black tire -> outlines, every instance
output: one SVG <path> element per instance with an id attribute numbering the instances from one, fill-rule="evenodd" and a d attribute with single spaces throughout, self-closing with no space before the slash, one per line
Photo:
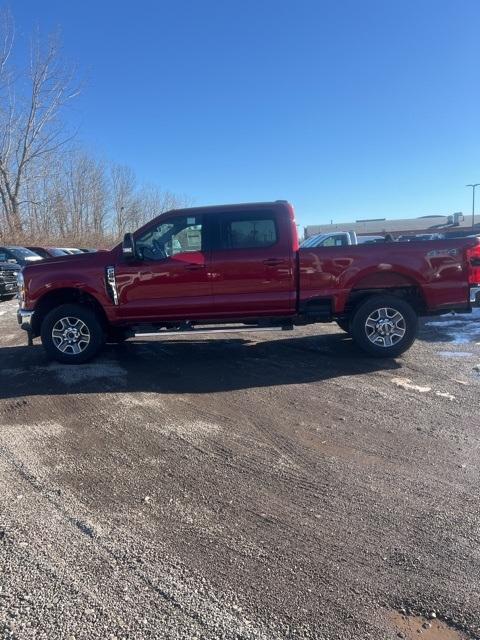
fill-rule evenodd
<path id="1" fill-rule="evenodd" d="M 80 364 L 91 360 L 100 350 L 104 346 L 105 337 L 101 323 L 93 310 L 88 307 L 77 304 L 64 304 L 50 311 L 45 317 L 41 326 L 41 336 L 43 347 L 49 357 L 62 363 L 73 364 Z M 71 336 L 68 332 L 74 330 L 82 335 L 71 344 L 64 345 L 68 340 L 59 336 L 66 331 L 69 340 Z M 62 351 L 61 347 L 57 345 L 61 339 L 61 344 L 66 350 Z M 80 352 L 74 353 L 76 343 Z M 56 338 L 51 334 L 55 328 Z M 68 323 L 62 322 L 68 319 Z"/>
<path id="2" fill-rule="evenodd" d="M 378 357 L 396 357 L 409 349 L 415 340 L 416 336 L 418 319 L 415 311 L 409 303 L 398 297 L 391 295 L 375 295 L 367 299 L 356 308 L 352 316 L 351 325 L 351 336 L 360 348 L 368 354 Z"/>
<path id="3" fill-rule="evenodd" d="M 5 294 L 7 295 L 0 296 L 0 300 L 5 301 L 9 301 L 16 297 L 16 294 Z"/>
<path id="4" fill-rule="evenodd" d="M 350 319 L 340 319 L 342 320 L 337 319 L 336 322 L 340 329 L 349 334 L 351 329 L 350 324 Z"/>

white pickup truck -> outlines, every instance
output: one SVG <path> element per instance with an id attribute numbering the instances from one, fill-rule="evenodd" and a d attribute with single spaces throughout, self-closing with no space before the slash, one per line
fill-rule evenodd
<path id="1" fill-rule="evenodd" d="M 384 242 L 386 237 L 379 235 L 358 236 L 354 231 L 349 231 L 347 232 L 334 232 L 317 234 L 306 239 L 299 245 L 303 248 L 312 248 L 319 247 L 340 246 L 357 245 L 367 243 L 371 243 Z"/>

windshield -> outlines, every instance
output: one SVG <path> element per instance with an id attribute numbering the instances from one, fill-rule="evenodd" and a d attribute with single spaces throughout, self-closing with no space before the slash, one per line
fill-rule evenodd
<path id="1" fill-rule="evenodd" d="M 49 248 L 48 251 L 48 253 L 52 256 L 56 257 L 61 256 L 68 255 L 66 252 L 61 249 L 55 248 Z"/>
<path id="2" fill-rule="evenodd" d="M 39 258 L 40 256 L 36 253 L 26 248 L 22 247 L 10 247 L 9 250 L 16 258 Z"/>
<path id="3" fill-rule="evenodd" d="M 301 245 L 302 249 L 304 247 L 309 247 L 316 246 L 317 243 L 321 241 L 322 237 L 323 238 L 327 236 L 325 234 L 321 234 L 309 238 L 304 241 Z"/>

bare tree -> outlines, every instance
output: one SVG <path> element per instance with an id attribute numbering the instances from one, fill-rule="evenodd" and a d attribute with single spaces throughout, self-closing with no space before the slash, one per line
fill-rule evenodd
<path id="1" fill-rule="evenodd" d="M 22 204 L 29 203 L 28 183 L 48 171 L 48 159 L 53 154 L 58 154 L 60 150 L 72 137 L 67 134 L 60 117 L 67 103 L 77 95 L 78 89 L 74 87 L 74 72 L 65 67 L 61 60 L 58 36 L 50 37 L 44 46 L 37 34 L 32 42 L 29 66 L 16 73 L 10 61 L 14 40 L 14 29 L 12 17 L 6 10 L 0 16 L 0 199 L 3 205 L 6 226 L 11 235 L 21 235 L 24 229 L 22 214 Z"/>
<path id="2" fill-rule="evenodd" d="M 139 190 L 138 197 L 139 204 L 137 216 L 133 217 L 130 222 L 132 230 L 155 217 L 167 211 L 178 208 L 186 207 L 191 204 L 191 200 L 185 196 L 179 196 L 169 191 L 163 191 L 156 185 L 146 184 Z"/>
<path id="3" fill-rule="evenodd" d="M 110 171 L 112 190 L 113 222 L 115 234 L 120 238 L 131 224 L 132 220 L 137 218 L 141 206 L 137 197 L 137 184 L 134 171 L 129 167 L 125 165 L 113 164 Z"/>
<path id="4" fill-rule="evenodd" d="M 79 146 L 70 144 L 72 137 L 61 119 L 68 103 L 78 94 L 74 72 L 62 63 L 58 37 L 51 37 L 43 44 L 37 33 L 32 42 L 29 63 L 20 69 L 14 67 L 12 59 L 15 31 L 13 19 L 8 10 L 0 10 L 0 240 L 11 242 L 44 242 L 48 244 L 85 244 L 104 247 L 110 245 L 127 231 L 136 228 L 148 220 L 169 209 L 187 205 L 189 199 L 161 190 L 157 185 L 139 185 L 134 172 L 129 166 L 107 163 Z"/>

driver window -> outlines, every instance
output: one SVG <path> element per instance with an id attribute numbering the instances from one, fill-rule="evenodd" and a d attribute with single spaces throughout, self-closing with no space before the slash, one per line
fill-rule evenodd
<path id="1" fill-rule="evenodd" d="M 161 260 L 175 255 L 180 253 L 191 252 L 197 252 L 202 250 L 202 226 L 200 216 L 186 216 L 171 219 L 162 223 L 157 226 L 150 229 L 142 236 L 136 240 L 136 244 L 137 252 L 146 260 Z"/>

